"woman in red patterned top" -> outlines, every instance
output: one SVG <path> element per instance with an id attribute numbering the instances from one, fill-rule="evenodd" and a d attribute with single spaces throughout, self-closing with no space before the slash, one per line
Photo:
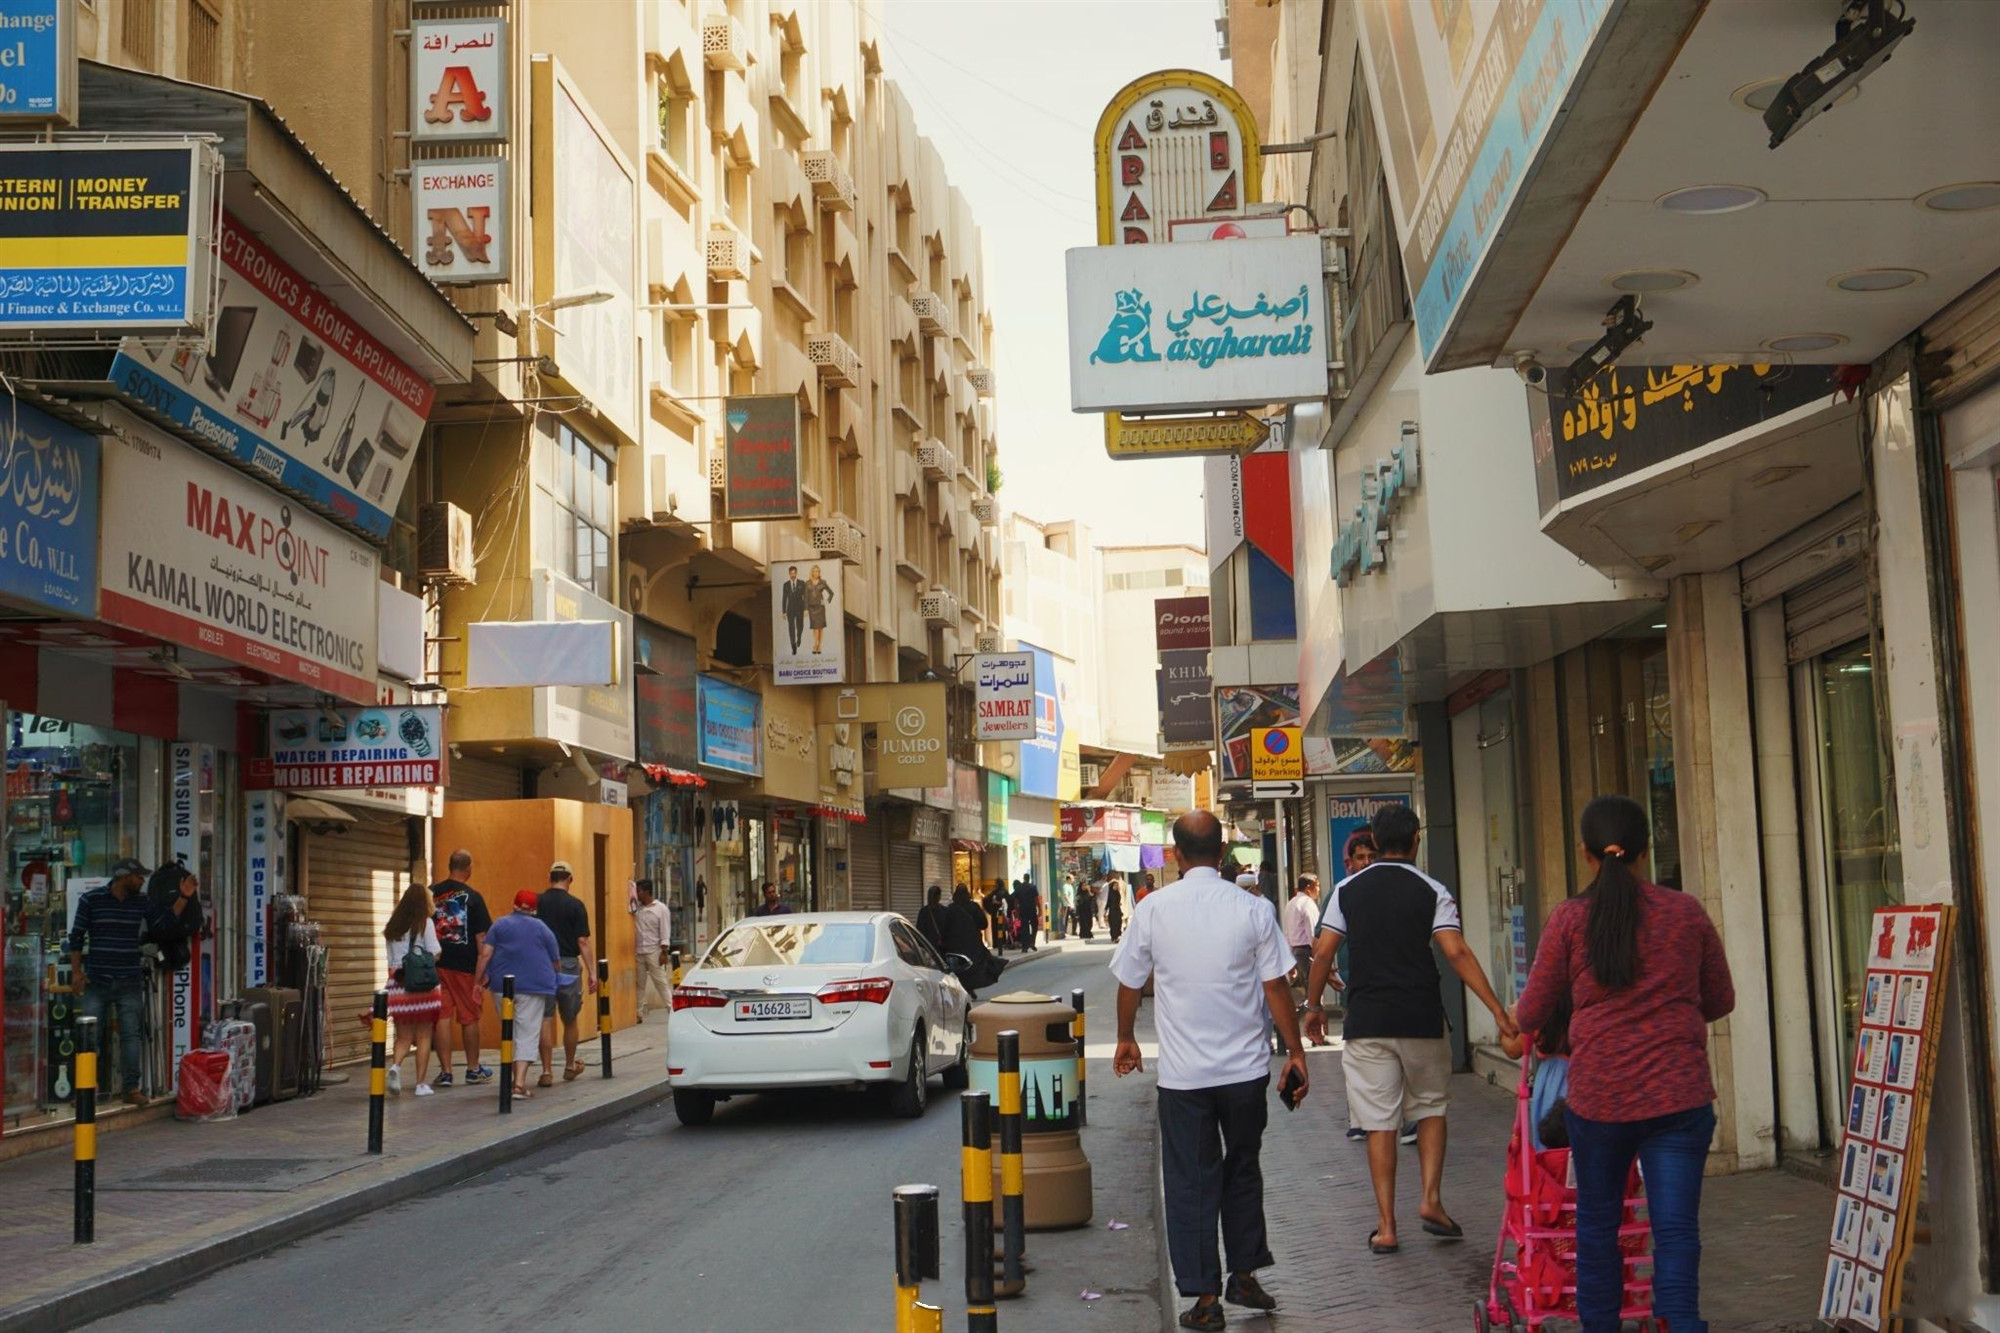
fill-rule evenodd
<path id="1" fill-rule="evenodd" d="M 1653 1313 L 1677 1333 L 1707 1333 L 1699 1314 L 1699 1205 L 1705 1159 L 1716 1123 L 1706 1028 L 1734 1008 L 1733 986 L 1719 934 L 1694 898 L 1638 879 L 1630 868 L 1648 849 L 1646 812 L 1630 798 L 1604 795 L 1588 803 L 1579 822 L 1583 852 L 1595 876 L 1591 889 L 1551 913 L 1515 1017 L 1522 1030 L 1540 1030 L 1564 993 L 1573 1003 L 1567 1121 L 1577 1189 L 1577 1301 L 1583 1333 L 1618 1333 L 1625 1272 L 1618 1236 L 1625 1188 L 1635 1156 L 1643 1168 L 1653 1239 Z"/>

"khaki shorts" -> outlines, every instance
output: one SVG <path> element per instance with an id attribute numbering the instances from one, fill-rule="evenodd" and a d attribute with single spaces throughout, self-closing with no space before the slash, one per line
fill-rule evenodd
<path id="1" fill-rule="evenodd" d="M 1397 1130 L 1403 1123 L 1445 1115 L 1449 1104 L 1450 1050 L 1448 1038 L 1427 1039 L 1356 1039 L 1345 1042 L 1342 1063 L 1351 1126 L 1371 1131 Z"/>

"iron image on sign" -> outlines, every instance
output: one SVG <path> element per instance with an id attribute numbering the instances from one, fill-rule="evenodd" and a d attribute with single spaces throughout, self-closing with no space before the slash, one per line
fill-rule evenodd
<path id="1" fill-rule="evenodd" d="M 976 713 L 976 739 L 983 741 L 1033 740 L 1037 734 L 1035 657 L 1032 652 L 980 653 L 973 660 Z"/>
<path id="2" fill-rule="evenodd" d="M 499 158 L 454 158 L 417 161 L 412 167 L 412 199 L 416 237 L 420 240 L 419 268 L 436 283 L 449 285 L 505 282 L 509 278 L 511 215 L 508 208 L 507 163 Z"/>
<path id="3" fill-rule="evenodd" d="M 1260 406 L 1320 398 L 1327 392 L 1324 282 L 1320 240 L 1315 235 L 1294 238 L 1072 249 L 1066 254 L 1072 410 L 1079 412 L 1174 411 Z"/>
<path id="4" fill-rule="evenodd" d="M 794 518 L 803 514 L 799 472 L 800 406 L 795 394 L 732 396 L 725 401 L 725 504 L 730 521 Z"/>
<path id="5" fill-rule="evenodd" d="M 363 708 L 279 710 L 269 715 L 269 738 L 274 786 L 284 789 L 431 787 L 446 782 L 446 749 L 441 708 L 433 705 Z"/>
<path id="6" fill-rule="evenodd" d="M 770 566 L 773 643 L 773 678 L 778 685 L 807 685 L 840 682 L 844 677 L 845 626 L 842 602 L 840 561 L 836 560 L 780 561 Z"/>

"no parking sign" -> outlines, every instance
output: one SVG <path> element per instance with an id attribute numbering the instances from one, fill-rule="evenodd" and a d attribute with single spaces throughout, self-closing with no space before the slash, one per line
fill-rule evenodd
<path id="1" fill-rule="evenodd" d="M 1301 781 L 1306 777 L 1301 727 L 1293 727 L 1253 728 L 1251 738 L 1251 775 L 1253 782 Z"/>

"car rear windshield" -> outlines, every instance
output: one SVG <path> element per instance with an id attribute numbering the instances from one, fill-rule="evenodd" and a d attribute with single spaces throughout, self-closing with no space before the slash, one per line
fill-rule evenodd
<path id="1" fill-rule="evenodd" d="M 738 924 L 721 937 L 701 964 L 704 968 L 828 965 L 853 966 L 871 962 L 875 951 L 875 926 L 868 922 L 796 922 L 774 921 Z"/>

